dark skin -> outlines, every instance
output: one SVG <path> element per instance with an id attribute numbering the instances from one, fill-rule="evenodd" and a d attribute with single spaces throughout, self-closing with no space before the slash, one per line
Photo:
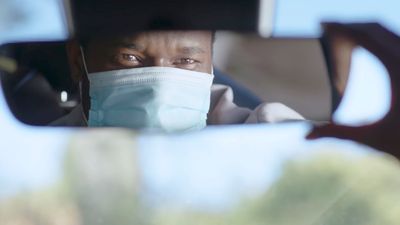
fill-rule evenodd
<path id="1" fill-rule="evenodd" d="M 72 76 L 76 82 L 82 82 L 82 104 L 86 117 L 90 107 L 89 88 L 89 84 L 86 73 L 84 69 L 80 47 L 83 45 L 86 65 L 89 73 L 132 68 L 159 66 L 164 67 L 171 67 L 201 72 L 207 73 L 211 73 L 212 63 L 212 48 L 213 36 L 211 31 L 152 31 L 150 32 L 142 32 L 121 37 L 105 38 L 96 38 L 91 40 L 84 44 L 79 44 L 78 42 L 70 42 L 67 46 L 67 50 Z"/>

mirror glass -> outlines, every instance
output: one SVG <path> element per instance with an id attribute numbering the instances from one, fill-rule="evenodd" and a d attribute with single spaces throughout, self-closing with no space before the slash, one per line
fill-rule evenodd
<path id="1" fill-rule="evenodd" d="M 279 122 L 304 119 L 315 121 L 327 121 L 331 115 L 331 100 L 326 65 L 319 39 L 314 38 L 304 39 L 297 38 L 287 39 L 265 39 L 254 33 L 217 32 L 211 36 L 211 32 L 191 31 L 160 31 L 136 33 L 132 36 L 114 37 L 86 42 L 40 42 L 7 44 L 2 47 L 3 55 L 15 60 L 19 66 L 15 73 L 4 73 L 2 77 L 4 92 L 13 114 L 22 122 L 33 125 L 47 125 L 78 126 L 85 125 L 78 122 L 57 123 L 66 116 L 74 114 L 80 108 L 81 121 L 91 117 L 86 104 L 93 103 L 93 98 L 89 97 L 89 91 L 94 79 L 102 76 L 109 80 L 119 72 L 134 68 L 173 67 L 180 69 L 175 73 L 191 74 L 191 71 L 209 73 L 214 72 L 213 84 L 207 124 L 211 125 L 268 122 Z M 174 49 L 151 41 L 155 38 L 165 39 L 169 44 L 173 43 L 168 38 L 176 33 L 180 34 L 175 38 L 189 37 L 177 44 L 193 42 L 201 46 L 202 36 L 210 38 L 203 47 L 209 48 L 212 42 L 213 49 L 206 52 L 184 53 L 169 53 L 165 56 L 159 47 Z M 109 89 L 96 93 L 100 95 L 119 96 L 117 100 L 103 100 L 101 107 L 121 101 L 122 94 L 115 88 L 110 95 Z M 133 44 L 147 45 L 147 50 L 132 50 L 133 46 L 115 47 L 118 40 L 126 40 Z M 117 107 L 131 107 L 126 104 L 96 110 L 115 110 L 109 115 L 125 109 Z M 169 104 L 181 104 L 183 94 L 178 94 Z M 146 94 L 130 93 L 131 98 L 141 99 Z M 161 98 L 173 93 L 174 89 L 183 87 L 168 88 Z M 195 103 L 201 95 L 185 96 Z M 123 122 L 109 125 L 126 127 Z M 83 63 L 81 47 L 86 61 Z M 109 76 L 97 74 L 105 71 Z M 85 65 L 89 72 L 87 77 Z M 155 115 L 150 119 L 158 119 Z M 114 83 L 117 79 L 108 81 Z M 90 81 L 85 81 L 88 76 Z M 135 77 L 130 75 L 128 79 Z M 188 89 L 185 93 L 191 93 Z"/>

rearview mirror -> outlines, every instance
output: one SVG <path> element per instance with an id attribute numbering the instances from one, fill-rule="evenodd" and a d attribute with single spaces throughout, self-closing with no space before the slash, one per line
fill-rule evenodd
<path id="1" fill-rule="evenodd" d="M 330 119 L 331 113 L 331 97 L 325 59 L 319 39 L 265 39 L 256 34 L 231 32 L 217 32 L 213 49 L 214 83 L 228 86 L 233 89 L 233 101 L 237 106 L 253 110 L 263 102 L 279 102 L 291 108 L 307 119 L 314 121 L 326 121 Z M 78 81 L 72 78 L 66 50 L 66 42 L 38 42 L 34 43 L 19 43 L 4 45 L 2 49 L 5 55 L 15 60 L 19 66 L 16 73 L 2 75 L 2 81 L 6 97 L 12 111 L 17 118 L 23 122 L 33 125 L 47 125 L 53 121 L 69 113 L 81 103 L 81 95 Z"/>

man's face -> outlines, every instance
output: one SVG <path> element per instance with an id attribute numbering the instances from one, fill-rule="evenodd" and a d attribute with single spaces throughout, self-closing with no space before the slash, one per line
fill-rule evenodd
<path id="1" fill-rule="evenodd" d="M 143 32 L 123 37 L 96 39 L 90 41 L 84 48 L 86 62 L 89 73 L 121 69 L 157 66 L 178 68 L 208 73 L 211 73 L 212 61 L 212 33 L 207 31 L 159 31 L 155 32 Z"/>
<path id="2" fill-rule="evenodd" d="M 90 73 L 122 69 L 157 66 L 168 67 L 173 67 L 207 73 L 211 73 L 212 67 L 212 31 L 153 31 L 151 32 L 142 32 L 122 37 L 108 38 L 93 38 L 84 45 L 85 60 L 88 72 Z M 89 86 L 85 71 L 84 72 L 82 57 L 78 43 L 70 43 L 67 47 L 71 69 L 71 74 L 74 79 L 82 81 L 82 103 L 85 115 L 87 115 L 90 107 Z"/>

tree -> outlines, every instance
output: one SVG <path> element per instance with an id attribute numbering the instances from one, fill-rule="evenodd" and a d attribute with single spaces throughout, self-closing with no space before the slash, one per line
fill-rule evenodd
<path id="1" fill-rule="evenodd" d="M 265 224 L 284 225 L 295 224 L 300 225 L 304 224 L 311 225 L 317 224 L 330 225 L 370 225 L 375 224 L 398 225 L 400 220 L 400 170 L 397 162 L 376 154 L 359 156 L 326 152 L 318 154 L 312 158 L 289 162 L 284 168 L 281 176 L 269 189 L 264 195 L 246 203 L 237 213 L 242 224 Z"/>

